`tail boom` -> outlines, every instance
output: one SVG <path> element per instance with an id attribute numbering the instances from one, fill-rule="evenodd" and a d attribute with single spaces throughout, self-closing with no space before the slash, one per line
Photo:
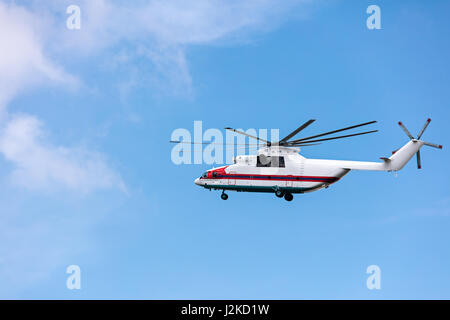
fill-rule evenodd
<path id="1" fill-rule="evenodd" d="M 348 161 L 343 163 L 345 169 L 358 170 L 392 171 L 400 171 L 415 154 L 417 158 L 417 168 L 422 169 L 420 150 L 424 145 L 440 149 L 442 149 L 442 145 L 426 142 L 421 140 L 421 137 L 431 121 L 429 117 L 416 138 L 415 139 L 402 122 L 398 122 L 399 125 L 410 139 L 410 141 L 401 148 L 393 152 L 392 156 L 388 158 L 381 157 L 384 163 Z"/>
<path id="2" fill-rule="evenodd" d="M 350 161 L 342 160 L 322 160 L 325 161 L 331 161 L 335 165 L 343 169 L 350 170 L 382 171 L 397 171 L 402 169 L 406 164 L 420 149 L 424 144 L 424 142 L 419 140 L 411 140 L 401 148 L 397 151 L 389 158 L 382 158 L 383 162 Z"/>

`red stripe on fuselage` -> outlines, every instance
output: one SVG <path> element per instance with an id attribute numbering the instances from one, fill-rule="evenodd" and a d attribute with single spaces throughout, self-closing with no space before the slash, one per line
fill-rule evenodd
<path id="1" fill-rule="evenodd" d="M 336 177 L 314 176 L 306 176 L 284 175 L 273 175 L 251 174 L 232 174 L 218 173 L 216 177 L 209 177 L 208 179 L 224 179 L 247 180 L 254 180 L 258 181 L 263 180 L 286 181 L 295 181 L 316 182 L 327 182 L 331 183 L 335 182 L 340 179 Z"/>

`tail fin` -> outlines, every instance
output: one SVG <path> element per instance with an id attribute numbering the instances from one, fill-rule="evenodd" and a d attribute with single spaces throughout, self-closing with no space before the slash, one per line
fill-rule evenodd
<path id="1" fill-rule="evenodd" d="M 401 170 L 412 157 L 419 152 L 421 147 L 423 146 L 423 141 L 413 139 L 401 148 L 395 152 L 392 156 L 388 158 L 391 171 L 396 171 Z"/>

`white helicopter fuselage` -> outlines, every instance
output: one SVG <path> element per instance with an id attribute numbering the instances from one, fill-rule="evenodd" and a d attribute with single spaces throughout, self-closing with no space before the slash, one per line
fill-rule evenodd
<path id="1" fill-rule="evenodd" d="M 310 192 L 325 188 L 338 181 L 351 170 L 396 171 L 401 169 L 417 152 L 423 146 L 423 141 L 414 139 L 410 141 L 389 158 L 382 158 L 383 162 L 371 162 L 313 159 L 305 158 L 299 154 L 300 148 L 292 148 L 275 146 L 259 149 L 257 155 L 245 155 L 237 156 L 234 160 L 234 164 L 212 169 L 204 173 L 200 178 L 196 179 L 195 183 L 208 189 L 217 189 L 250 192 L 260 192 L 301 193 Z"/>

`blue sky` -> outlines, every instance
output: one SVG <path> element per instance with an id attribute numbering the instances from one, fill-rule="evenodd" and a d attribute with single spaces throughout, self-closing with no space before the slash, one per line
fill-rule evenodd
<path id="1" fill-rule="evenodd" d="M 187 6 L 184 2 L 64 1 L 0 1 L 0 132 L 0 298 L 117 299 L 305 299 L 450 298 L 449 253 L 450 204 L 447 123 L 450 79 L 448 1 L 216 1 Z M 353 172 L 325 191 L 297 196 L 289 203 L 270 194 L 230 193 L 228 202 L 221 201 L 219 192 L 209 192 L 194 185 L 192 181 L 211 165 L 173 165 L 169 140 L 175 128 L 193 130 L 193 121 L 202 120 L 204 128 L 278 128 L 283 136 L 311 117 L 318 120 L 304 132 L 310 134 L 377 119 L 377 134 L 324 144 L 302 150 L 304 157 L 374 161 L 406 143 L 408 139 L 396 123 L 400 120 L 416 135 L 428 117 L 433 119 L 422 139 L 444 145 L 444 150 L 422 149 L 422 170 L 418 171 L 413 160 L 400 173 Z M 65 10 L 70 3 L 81 6 L 81 30 L 67 30 Z M 366 289 L 366 268 L 374 263 L 382 269 L 381 290 Z M 66 289 L 66 267 L 73 264 L 81 266 L 81 290 Z M 381 30 L 366 29 L 366 7 L 376 3 L 381 9 Z"/>

